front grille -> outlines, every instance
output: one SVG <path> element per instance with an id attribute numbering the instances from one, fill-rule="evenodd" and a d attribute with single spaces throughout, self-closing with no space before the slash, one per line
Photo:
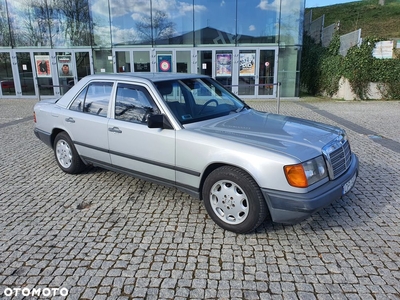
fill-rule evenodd
<path id="1" fill-rule="evenodd" d="M 323 152 L 327 163 L 329 175 L 332 180 L 338 177 L 342 174 L 347 170 L 351 163 L 351 151 L 349 142 L 343 137 L 327 145 L 323 148 Z"/>

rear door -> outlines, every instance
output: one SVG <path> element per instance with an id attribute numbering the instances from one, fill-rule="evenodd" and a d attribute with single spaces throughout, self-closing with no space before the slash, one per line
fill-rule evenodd
<path id="1" fill-rule="evenodd" d="M 109 165 L 111 161 L 108 151 L 108 111 L 114 82 L 92 82 L 83 89 L 70 106 L 64 119 L 64 125 L 76 148 L 81 157 L 90 161 Z"/>
<path id="2" fill-rule="evenodd" d="M 159 109 L 145 86 L 137 84 L 125 83 L 118 83 L 116 90 L 116 96 L 113 116 L 109 119 L 108 128 L 109 145 L 111 160 L 112 164 L 118 168 L 133 175 L 146 179 L 173 184 L 175 183 L 175 130 L 171 129 L 162 129 L 148 128 L 147 123 L 148 114 L 159 113 Z"/>

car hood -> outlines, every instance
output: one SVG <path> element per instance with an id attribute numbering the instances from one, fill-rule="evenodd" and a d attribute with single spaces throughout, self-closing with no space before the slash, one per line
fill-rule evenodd
<path id="1" fill-rule="evenodd" d="M 277 152 L 285 153 L 297 158 L 301 161 L 321 155 L 323 146 L 335 139 L 340 135 L 345 133 L 340 128 L 312 121 L 297 118 L 274 114 L 261 112 L 250 109 L 237 114 L 231 115 L 222 119 L 221 118 L 205 121 L 192 128 L 188 128 L 203 134 L 220 138 Z"/>

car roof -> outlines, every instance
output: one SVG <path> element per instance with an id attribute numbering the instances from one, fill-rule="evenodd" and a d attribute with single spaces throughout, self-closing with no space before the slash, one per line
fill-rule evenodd
<path id="1" fill-rule="evenodd" d="M 157 72 L 128 72 L 126 73 L 116 73 L 98 74 L 90 75 L 86 76 L 86 79 L 111 79 L 118 80 L 125 79 L 129 80 L 142 79 L 146 79 L 153 82 L 172 80 L 182 79 L 199 78 L 206 78 L 210 76 L 198 74 L 181 73 Z"/>
<path id="2" fill-rule="evenodd" d="M 197 74 L 179 73 L 170 73 L 132 72 L 131 73 L 127 72 L 128 73 L 104 73 L 89 75 L 84 77 L 65 94 L 58 100 L 57 105 L 63 107 L 67 107 L 71 100 L 73 98 L 77 95 L 86 84 L 92 81 L 99 81 L 103 80 L 107 81 L 111 80 L 120 81 L 125 81 L 148 82 L 159 82 L 163 81 L 184 79 L 199 78 L 211 78 L 206 75 Z"/>

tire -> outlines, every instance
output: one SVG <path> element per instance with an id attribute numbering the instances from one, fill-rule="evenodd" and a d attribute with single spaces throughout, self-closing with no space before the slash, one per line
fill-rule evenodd
<path id="1" fill-rule="evenodd" d="M 86 166 L 81 159 L 74 146 L 69 136 L 66 132 L 60 132 L 56 137 L 54 141 L 53 147 L 56 160 L 60 168 L 66 173 L 75 174 L 79 173 L 84 170 Z"/>
<path id="2" fill-rule="evenodd" d="M 254 231 L 265 219 L 268 213 L 268 209 L 264 198 L 258 185 L 250 175 L 242 170 L 231 166 L 224 166 L 215 170 L 209 174 L 204 183 L 202 192 L 204 204 L 207 211 L 210 216 L 221 228 L 237 233 L 248 233 Z"/>

